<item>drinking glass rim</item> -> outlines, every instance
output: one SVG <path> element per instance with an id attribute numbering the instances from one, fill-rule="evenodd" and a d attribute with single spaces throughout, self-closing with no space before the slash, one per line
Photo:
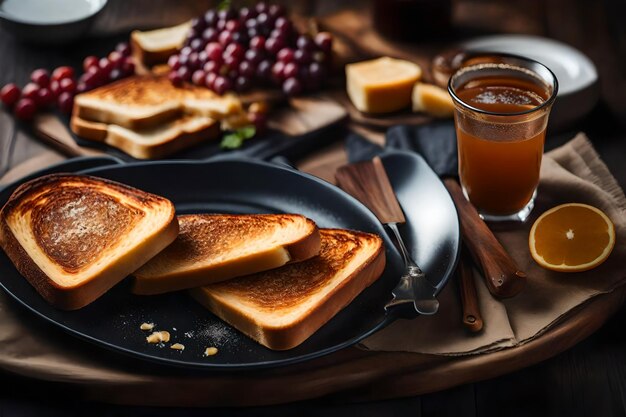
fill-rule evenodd
<path id="1" fill-rule="evenodd" d="M 553 79 L 553 89 L 549 98 L 543 103 L 531 109 L 518 112 L 510 113 L 496 112 L 480 109 L 469 104 L 460 99 L 455 92 L 452 83 L 454 77 L 461 71 L 469 67 L 461 67 L 451 76 L 448 82 L 448 91 L 455 102 L 459 103 L 466 109 L 479 113 L 492 116 L 519 116 L 533 113 L 546 107 L 550 107 L 556 98 L 558 91 L 558 79 L 552 70 L 540 62 L 533 59 L 514 54 L 502 53 L 481 52 L 471 55 L 471 59 L 482 57 L 497 57 L 506 58 L 523 61 L 538 65 L 547 71 Z M 529 69 L 529 71 L 534 72 L 537 76 L 542 77 L 537 72 Z"/>

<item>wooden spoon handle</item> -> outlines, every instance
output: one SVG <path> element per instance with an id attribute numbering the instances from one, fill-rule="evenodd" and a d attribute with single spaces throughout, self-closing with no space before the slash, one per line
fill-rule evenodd
<path id="1" fill-rule="evenodd" d="M 480 310 L 477 293 L 472 272 L 472 262 L 466 249 L 464 247 L 457 270 L 463 314 L 463 323 L 466 328 L 472 332 L 478 332 L 482 330 L 483 326 L 483 319 Z"/>
<path id="2" fill-rule="evenodd" d="M 482 219 L 472 204 L 467 201 L 458 182 L 448 177 L 444 183 L 452 197 L 459 213 L 462 236 L 476 263 L 481 266 L 487 287 L 492 294 L 500 299 L 514 296 L 522 290 L 526 281 L 526 274 L 519 269 L 516 263 L 505 250 Z"/>

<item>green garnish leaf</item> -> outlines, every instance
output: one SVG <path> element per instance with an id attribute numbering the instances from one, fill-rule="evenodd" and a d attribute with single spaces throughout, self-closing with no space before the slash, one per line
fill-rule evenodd
<path id="1" fill-rule="evenodd" d="M 251 126 L 245 126 L 223 136 L 222 141 L 221 139 L 220 147 L 224 149 L 237 149 L 242 146 L 244 141 L 251 138 L 255 136 L 256 131 L 254 126 L 250 125 Z"/>
<path id="2" fill-rule="evenodd" d="M 231 7 L 231 0 L 221 0 L 217 7 L 217 10 L 226 10 Z"/>

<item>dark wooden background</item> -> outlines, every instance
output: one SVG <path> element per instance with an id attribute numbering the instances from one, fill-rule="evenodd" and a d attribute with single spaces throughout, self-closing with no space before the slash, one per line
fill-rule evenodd
<path id="1" fill-rule="evenodd" d="M 351 415 L 368 416 L 520 416 L 525 415 L 548 416 L 626 416 L 626 309 L 622 309 L 594 335 L 568 351 L 537 365 L 505 376 L 419 397 L 357 404 L 345 404 L 339 396 L 309 402 L 250 409 L 161 409 L 88 403 L 74 396 L 68 397 L 62 387 L 52 383 L 44 383 L 0 372 L 0 416 L 84 416 L 150 415 L 225 416 Z M 587 53 L 598 67 L 601 79 L 602 100 L 592 114 L 569 132 L 556 133 L 546 147 L 551 148 L 571 137 L 574 130 L 586 131 L 623 188 L 626 183 L 626 0 L 527 0 L 505 1 L 475 1 L 454 1 L 454 22 L 461 36 L 504 32 L 545 35 L 567 42 Z M 146 27 L 174 23 L 205 9 L 212 2 L 202 1 L 132 0 L 112 0 L 96 27 L 94 35 L 74 45 L 61 48 L 39 47 L 16 43 L 11 36 L 0 30 L 0 85 L 13 80 L 24 85 L 31 70 L 38 67 L 52 67 L 63 64 L 78 65 L 85 55 L 106 53 L 135 26 Z M 0 173 L 31 157 L 50 150 L 21 129 L 4 111 L 0 111 Z M 368 7 L 367 2 L 357 1 L 336 2 L 320 0 L 313 2 L 298 1 L 292 8 L 301 13 L 316 15 L 332 12 L 339 8 Z"/>

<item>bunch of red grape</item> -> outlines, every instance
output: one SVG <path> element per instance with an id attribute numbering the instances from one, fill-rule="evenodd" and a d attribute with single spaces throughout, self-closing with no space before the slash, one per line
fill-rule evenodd
<path id="1" fill-rule="evenodd" d="M 239 92 L 247 91 L 254 85 L 278 85 L 287 95 L 297 95 L 306 91 L 314 91 L 320 88 L 330 67 L 332 44 L 332 36 L 325 32 L 318 33 L 313 37 L 307 34 L 298 33 L 291 20 L 287 19 L 285 8 L 280 5 L 269 5 L 260 1 L 252 8 L 244 7 L 237 10 L 230 8 L 219 10 L 209 10 L 203 17 L 194 19 L 184 46 L 177 55 L 171 56 L 168 63 L 171 69 L 169 79 L 176 85 L 180 85 L 184 82 L 192 82 L 197 85 L 203 85 L 219 94 L 233 90 Z"/>
<path id="2" fill-rule="evenodd" d="M 75 94 L 84 92 L 105 84 L 125 77 L 134 74 L 135 66 L 132 60 L 130 46 L 126 43 L 120 43 L 108 56 L 100 59 L 94 56 L 86 57 L 83 63 L 84 73 L 76 80 L 74 68 L 67 66 L 62 66 L 55 69 L 52 73 L 45 69 L 36 69 L 31 74 L 29 83 L 21 89 L 14 83 L 7 84 L 0 91 L 0 99 L 8 108 L 12 108 L 16 117 L 23 120 L 29 120 L 33 118 L 37 110 L 48 108 L 57 105 L 60 111 L 67 113 L 71 113 Z"/>

